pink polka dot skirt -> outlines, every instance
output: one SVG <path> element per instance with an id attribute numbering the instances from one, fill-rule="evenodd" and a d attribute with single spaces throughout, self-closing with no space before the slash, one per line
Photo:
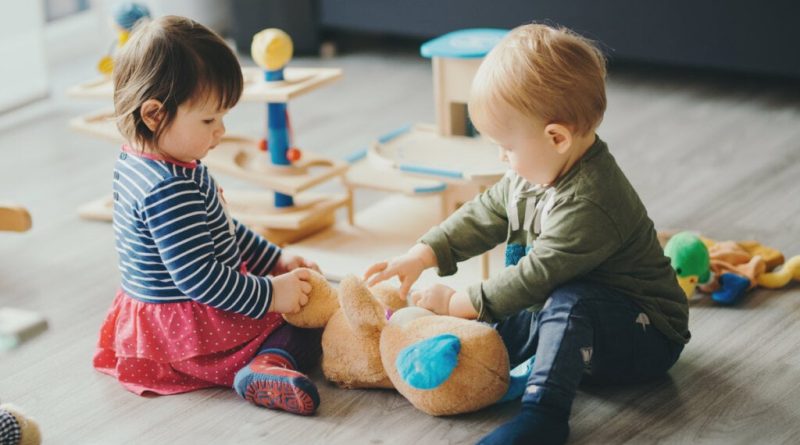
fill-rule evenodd
<path id="1" fill-rule="evenodd" d="M 96 370 L 116 377 L 125 388 L 139 395 L 148 392 L 165 395 L 181 393 L 214 386 L 232 386 L 235 373 L 252 359 L 265 339 L 285 322 L 279 313 L 268 313 L 260 320 L 219 310 L 193 301 L 154 304 L 137 301 L 119 290 L 100 330 L 100 336 L 93 363 Z"/>

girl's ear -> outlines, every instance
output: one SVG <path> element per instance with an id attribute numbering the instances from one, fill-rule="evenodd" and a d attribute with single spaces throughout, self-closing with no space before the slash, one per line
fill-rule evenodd
<path id="1" fill-rule="evenodd" d="M 142 120 L 151 132 L 155 132 L 163 119 L 165 114 L 162 103 L 155 99 L 148 99 L 140 106 L 140 113 Z"/>
<path id="2" fill-rule="evenodd" d="M 565 154 L 571 146 L 573 141 L 573 135 L 569 128 L 561 124 L 556 123 L 552 123 L 545 126 L 545 134 L 551 144 L 559 154 Z"/>

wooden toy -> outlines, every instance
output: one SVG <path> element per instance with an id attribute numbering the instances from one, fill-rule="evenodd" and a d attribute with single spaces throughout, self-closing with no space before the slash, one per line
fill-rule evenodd
<path id="1" fill-rule="evenodd" d="M 0 202 L 0 231 L 8 231 L 23 232 L 29 230 L 32 224 L 30 215 L 25 208 L 12 204 Z"/>
<path id="2" fill-rule="evenodd" d="M 464 136 L 441 137 L 434 126 L 419 124 L 411 127 L 405 127 L 380 138 L 368 149 L 367 158 L 371 165 L 383 170 L 395 169 L 409 176 L 432 178 L 442 181 L 445 185 L 442 193 L 441 220 L 445 219 L 461 205 L 499 180 L 505 173 L 507 166 L 499 160 L 496 149 L 483 139 Z"/>
<path id="3" fill-rule="evenodd" d="M 241 222 L 260 230 L 274 242 L 283 244 L 301 239 L 333 224 L 335 210 L 346 205 L 353 214 L 350 194 L 328 194 L 300 195 L 300 193 L 329 180 L 343 177 L 348 167 L 347 163 L 330 159 L 298 149 L 294 144 L 287 104 L 290 99 L 302 91 L 306 92 L 330 80 L 331 73 L 313 82 L 314 73 L 308 71 L 287 81 L 285 66 L 291 59 L 293 50 L 291 38 L 281 30 L 270 28 L 257 33 L 253 38 L 251 53 L 253 59 L 262 69 L 263 82 L 250 81 L 257 91 L 252 93 L 266 102 L 267 113 L 266 138 L 260 143 L 250 140 L 229 141 L 211 152 L 204 161 L 212 169 L 273 190 L 274 198 L 271 205 L 258 194 L 226 194 L 232 212 Z M 283 89 L 285 96 L 270 94 L 270 89 Z"/>
<path id="4" fill-rule="evenodd" d="M 347 206 L 351 222 L 353 213 L 350 191 L 338 194 L 308 193 L 309 189 L 336 178 L 343 179 L 349 167 L 348 162 L 329 159 L 294 146 L 287 107 L 288 101 L 342 78 L 342 70 L 334 68 L 300 68 L 286 67 L 292 55 L 292 42 L 288 35 L 278 29 L 267 29 L 255 35 L 251 50 L 253 58 L 261 68 L 243 68 L 244 88 L 241 101 L 266 102 L 266 138 L 260 139 L 228 135 L 203 161 L 215 173 L 223 173 L 273 191 L 272 200 L 262 191 L 225 190 L 232 216 L 257 230 L 278 244 L 285 244 L 300 239 L 334 224 L 336 209 Z M 74 130 L 123 143 L 113 120 L 113 111 L 100 111 L 73 119 L 70 124 Z M 109 78 L 100 78 L 73 87 L 67 92 L 71 97 L 110 100 L 113 96 L 113 84 Z M 84 218 L 111 221 L 112 209 L 110 197 L 104 197 L 81 206 L 78 213 Z"/>
<path id="5" fill-rule="evenodd" d="M 484 56 L 507 34 L 508 30 L 479 28 L 454 31 L 422 44 L 420 52 L 422 56 L 432 59 L 434 95 L 438 131 L 441 136 L 471 135 L 466 106 L 472 81 Z"/>
<path id="6" fill-rule="evenodd" d="M 288 101 L 338 80 L 342 78 L 342 69 L 336 68 L 288 67 L 284 68 L 284 80 L 279 82 L 266 82 L 262 69 L 245 66 L 242 70 L 244 86 L 241 102 L 253 102 Z M 78 99 L 94 99 L 111 100 L 113 96 L 113 82 L 107 77 L 99 77 L 70 87 L 67 91 L 67 96 Z"/>
<path id="7" fill-rule="evenodd" d="M 48 327 L 47 322 L 43 316 L 35 312 L 15 308 L 5 307 L 0 307 L 0 351 L 11 349 L 32 338 L 45 331 Z"/>
<path id="8" fill-rule="evenodd" d="M 508 31 L 498 29 L 470 29 L 449 33 L 422 45 L 420 54 L 433 60 L 433 83 L 437 122 L 435 126 L 418 124 L 404 127 L 378 138 L 368 149 L 353 156 L 354 164 L 347 176 L 346 183 L 352 197 L 354 188 L 361 187 L 402 193 L 413 196 L 438 195 L 440 200 L 437 223 L 443 220 L 464 203 L 470 200 L 496 182 L 504 175 L 508 167 L 500 160 L 495 146 L 475 133 L 467 115 L 467 104 L 472 80 L 483 58 Z M 490 268 L 488 254 L 481 258 L 482 278 L 488 278 Z"/>
<path id="9" fill-rule="evenodd" d="M 47 321 L 37 313 L 20 309 L 5 307 L 0 307 L 0 352 L 16 347 L 23 342 L 32 338 L 47 329 Z M 0 203 L 0 231 L 10 231 L 23 232 L 29 230 L 32 225 L 31 217 L 26 209 L 16 205 Z"/>
<path id="10" fill-rule="evenodd" d="M 425 43 L 421 48 L 421 54 L 433 60 L 434 94 L 437 122 L 436 126 L 424 125 L 406 126 L 381 137 L 368 148 L 366 159 L 374 168 L 399 170 L 406 175 L 441 181 L 445 185 L 441 191 L 442 201 L 440 216 L 444 219 L 464 203 L 501 178 L 508 167 L 498 159 L 497 151 L 493 144 L 475 135 L 467 116 L 466 106 L 473 77 L 484 56 L 508 31 L 497 29 L 470 29 L 450 33 Z M 351 185 L 386 190 L 385 181 L 360 174 L 349 181 Z M 393 190 L 406 192 L 407 188 L 401 186 Z"/>
<path id="11" fill-rule="evenodd" d="M 124 2 L 117 6 L 114 12 L 112 25 L 118 37 L 109 50 L 108 54 L 99 61 L 97 67 L 99 72 L 109 77 L 113 70 L 113 53 L 126 43 L 133 28 L 140 20 L 149 18 L 151 17 L 149 9 L 144 5 L 132 2 Z"/>

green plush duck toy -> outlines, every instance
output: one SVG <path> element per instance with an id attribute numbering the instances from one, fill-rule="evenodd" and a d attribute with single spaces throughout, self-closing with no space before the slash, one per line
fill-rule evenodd
<path id="1" fill-rule="evenodd" d="M 694 293 L 697 285 L 709 282 L 711 278 L 710 259 L 708 249 L 700 237 L 690 232 L 680 232 L 672 237 L 666 245 L 664 250 L 666 255 L 671 259 L 671 264 L 673 268 L 678 276 L 678 281 L 680 286 L 689 299 Z"/>

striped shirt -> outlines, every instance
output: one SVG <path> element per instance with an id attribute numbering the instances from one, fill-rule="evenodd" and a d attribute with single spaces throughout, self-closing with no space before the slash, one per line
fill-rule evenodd
<path id="1" fill-rule="evenodd" d="M 222 310 L 261 319 L 266 313 L 272 300 L 272 281 L 265 276 L 278 260 L 282 250 L 227 215 L 221 190 L 202 163 L 173 163 L 132 152 L 128 147 L 124 147 L 115 165 L 113 189 L 113 220 L 123 291 L 130 297 L 148 303 L 172 303 L 192 300 Z M 244 263 L 251 274 L 240 273 Z"/>

